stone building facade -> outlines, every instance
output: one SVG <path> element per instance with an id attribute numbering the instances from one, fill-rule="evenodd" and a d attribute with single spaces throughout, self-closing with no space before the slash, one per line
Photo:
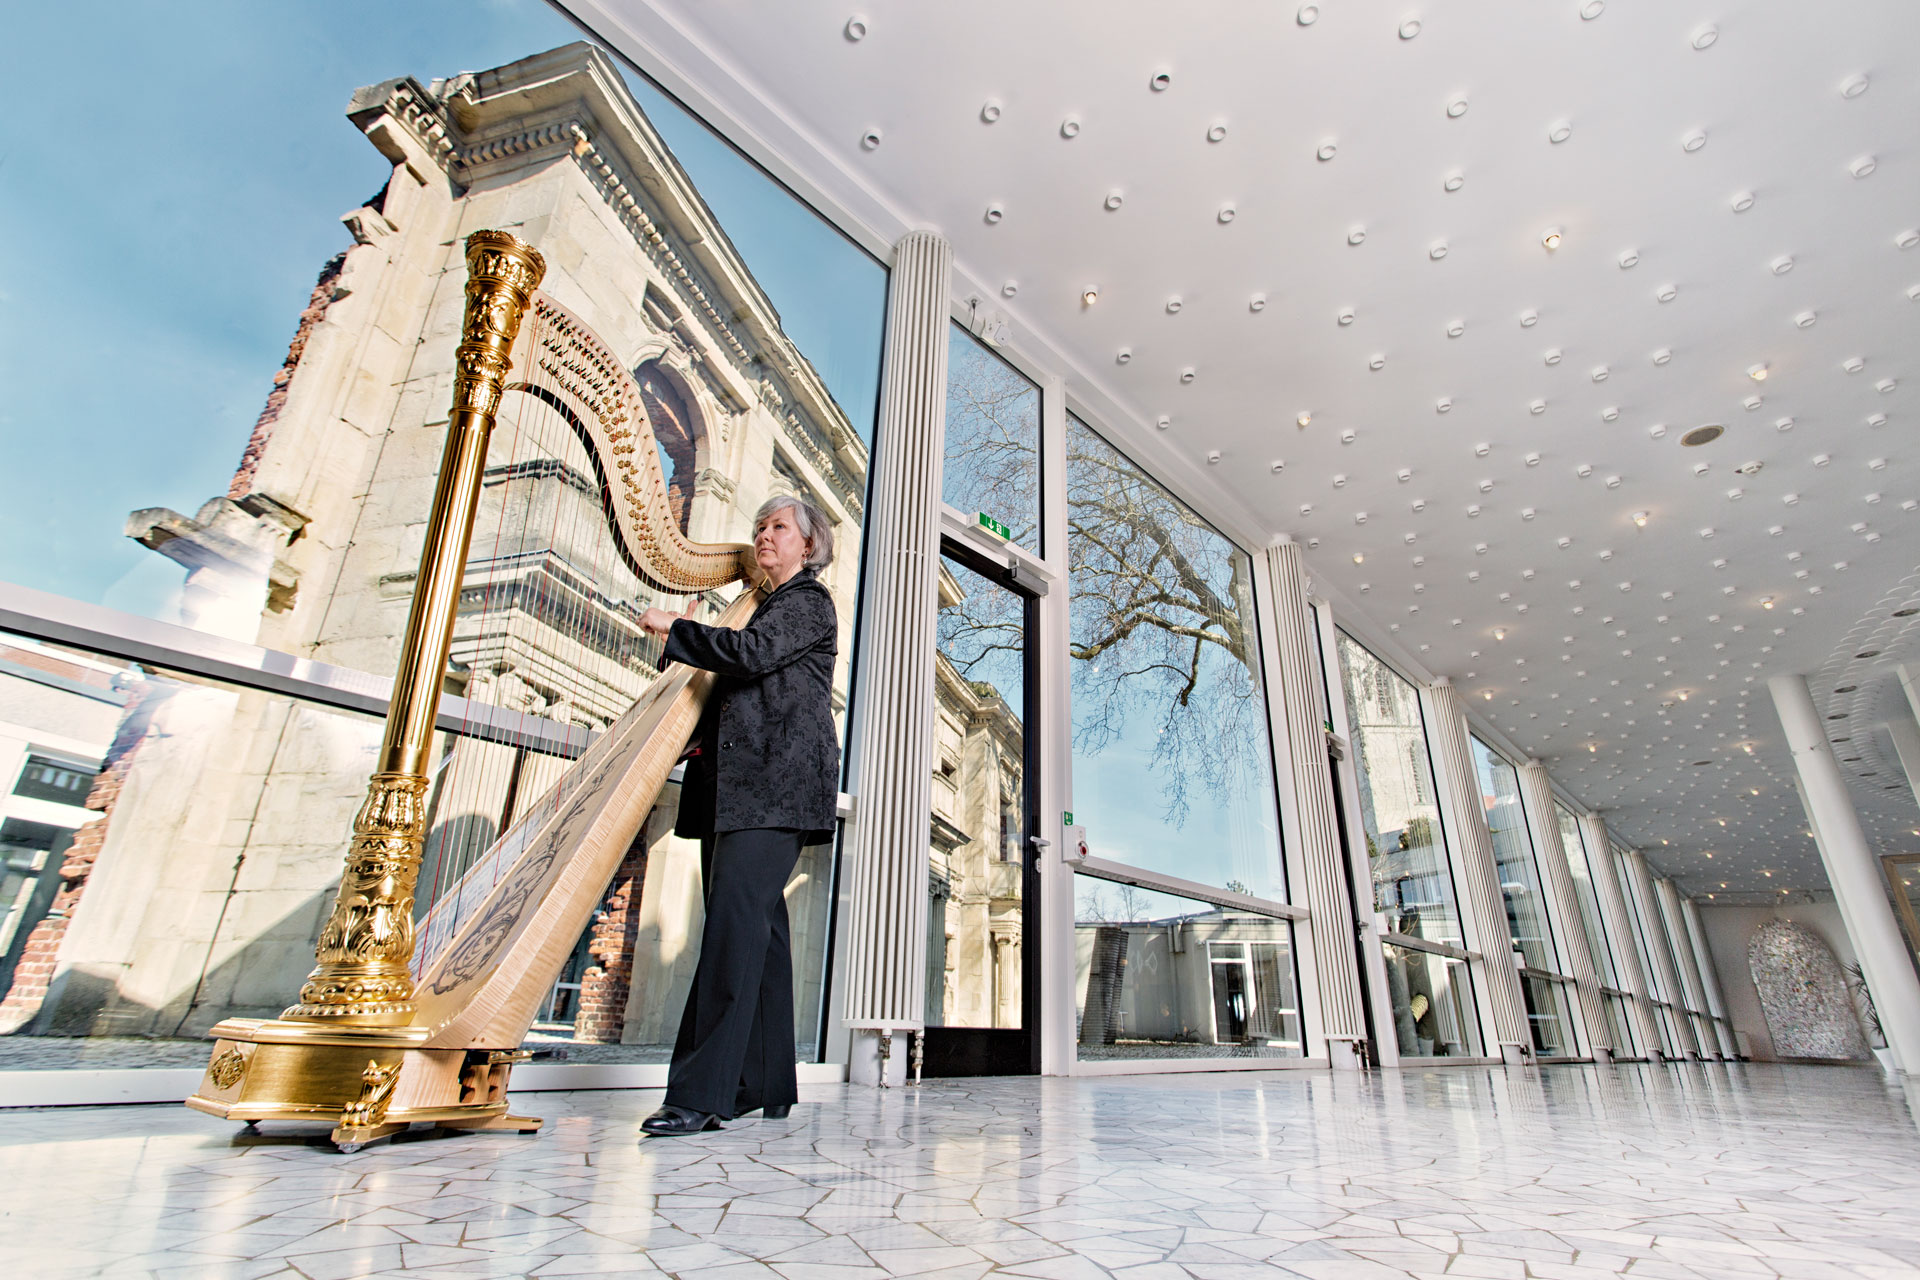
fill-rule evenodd
<path id="1" fill-rule="evenodd" d="M 230 487 L 191 517 L 159 509 L 134 513 L 127 532 L 187 569 L 186 621 L 266 648 L 384 676 L 394 671 L 447 422 L 465 278 L 460 242 L 473 229 L 508 229 L 539 248 L 549 264 L 543 290 L 594 329 L 643 384 L 681 525 L 697 541 L 748 540 L 753 510 L 774 492 L 800 492 L 830 515 L 839 551 L 826 575 L 843 624 L 836 705 L 845 706 L 868 450 L 608 58 L 578 43 L 485 71 L 424 83 L 407 77 L 358 90 L 347 115 L 393 168 L 381 193 L 343 217 L 355 243 L 323 270 Z M 197 1034 L 224 1016 L 276 1014 L 299 988 L 339 873 L 345 838 L 379 739 L 379 723 L 258 692 L 180 684 L 129 756 L 34 1029 L 67 1033 Z M 657 650 L 637 630 L 639 612 L 668 600 L 638 580 L 615 553 L 600 514 L 592 464 L 555 414 L 530 395 L 508 395 L 495 433 L 446 685 L 453 693 L 593 730 L 605 727 L 653 677 Z M 619 874 L 585 956 L 583 1033 L 660 1045 L 662 1007 L 679 1004 L 700 919 L 697 851 L 669 835 L 671 812 L 656 811 Z M 423 899 L 450 883 L 567 765 L 513 742 L 444 735 Z M 798 981 L 816 1002 L 827 923 L 827 855 L 810 850 L 791 889 Z"/>

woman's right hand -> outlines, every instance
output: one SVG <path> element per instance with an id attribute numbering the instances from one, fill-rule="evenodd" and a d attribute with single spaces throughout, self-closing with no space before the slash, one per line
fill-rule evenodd
<path id="1" fill-rule="evenodd" d="M 645 633 L 663 639 L 670 633 L 673 623 L 683 618 L 691 619 L 699 604 L 699 597 L 691 598 L 684 613 L 678 614 L 659 608 L 647 608 L 640 619 L 640 626 Z"/>

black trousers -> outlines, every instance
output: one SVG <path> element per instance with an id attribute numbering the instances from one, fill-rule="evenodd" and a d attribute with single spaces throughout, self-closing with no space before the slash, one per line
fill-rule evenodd
<path id="1" fill-rule="evenodd" d="M 672 1057 L 665 1101 L 669 1104 L 728 1117 L 768 1105 L 790 1105 L 797 1101 L 790 925 L 783 892 L 800 855 L 802 831 L 764 828 L 724 832 L 702 842 L 702 866 L 706 895 L 706 914 L 700 953 Z"/>

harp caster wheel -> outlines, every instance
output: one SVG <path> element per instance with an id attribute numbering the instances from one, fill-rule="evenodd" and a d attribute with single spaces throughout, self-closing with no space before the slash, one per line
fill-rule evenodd
<path id="1" fill-rule="evenodd" d="M 240 1133 L 245 1134 L 257 1134 L 260 1132 L 259 1127 L 259 1122 L 251 1120 L 244 1123 Z"/>
<path id="2" fill-rule="evenodd" d="M 342 1154 L 354 1154 L 363 1148 L 367 1144 L 363 1142 L 340 1142 L 335 1144 L 338 1152 Z"/>

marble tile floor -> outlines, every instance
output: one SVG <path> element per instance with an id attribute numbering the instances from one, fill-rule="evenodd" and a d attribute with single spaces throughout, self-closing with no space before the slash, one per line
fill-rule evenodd
<path id="1" fill-rule="evenodd" d="M 237 1127 L 173 1106 L 0 1112 L 0 1277 L 180 1277 L 184 1280 L 668 1276 L 684 1280 L 970 1280 L 994 1275 L 1052 1280 L 1390 1280 L 1395 1277 L 1920 1278 L 1920 1135 L 1906 1094 L 1874 1070 L 1796 1066 L 1627 1067 L 1433 1068 L 1357 1077 L 1307 1070 L 1108 1078 L 949 1080 L 901 1090 L 811 1086 L 788 1121 L 743 1120 L 702 1138 L 639 1139 L 634 1126 L 658 1101 L 656 1091 L 520 1094 L 519 1109 L 549 1118 L 540 1136 L 410 1134 L 347 1157 L 318 1142 L 318 1131 L 242 1135 Z"/>

